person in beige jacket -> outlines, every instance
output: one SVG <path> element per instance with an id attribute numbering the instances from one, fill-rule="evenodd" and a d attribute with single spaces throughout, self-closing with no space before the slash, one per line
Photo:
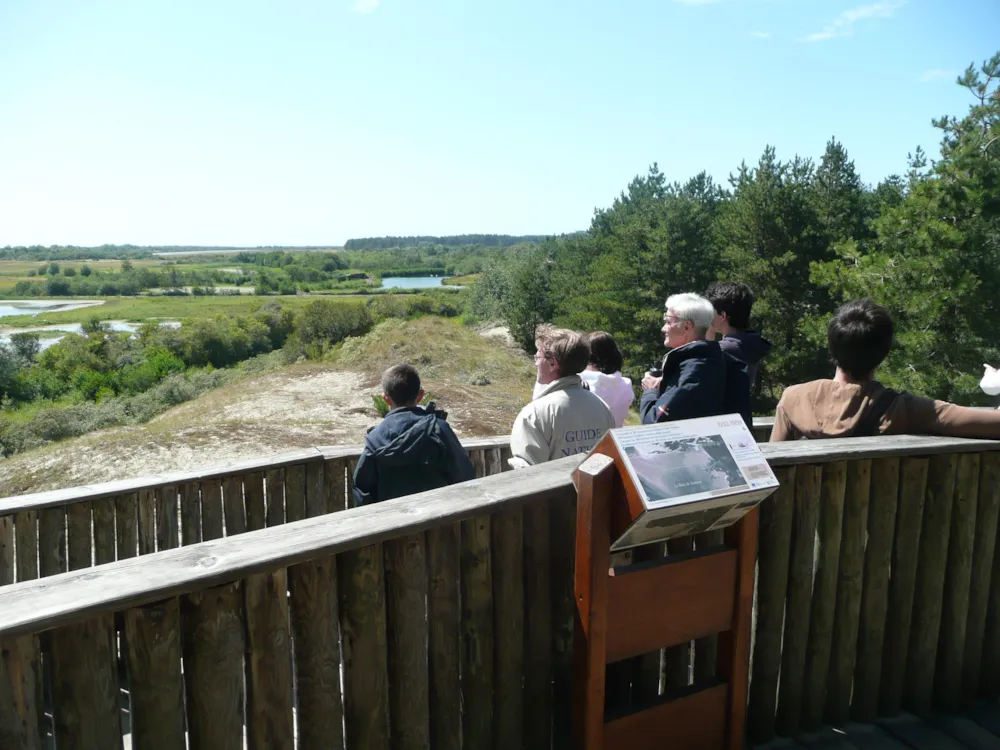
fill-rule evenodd
<path id="1" fill-rule="evenodd" d="M 537 371 L 537 383 L 541 386 L 532 401 L 523 408 L 514 422 L 511 438 L 512 457 L 508 462 L 514 468 L 522 468 L 555 459 L 590 451 L 609 429 L 615 427 L 614 418 L 604 401 L 587 388 L 580 375 L 588 364 L 590 352 L 587 341 L 579 332 L 543 326 L 537 331 L 535 363 Z"/>
<path id="2" fill-rule="evenodd" d="M 874 379 L 874 372 L 891 350 L 894 330 L 892 319 L 887 310 L 870 299 L 862 299 L 845 304 L 838 310 L 828 326 L 828 343 L 836 368 L 835 377 L 792 386 L 785 390 L 777 407 L 771 442 L 808 438 L 812 439 L 899 434 L 917 434 L 1000 439 L 1000 412 L 966 407 L 887 389 Z"/>

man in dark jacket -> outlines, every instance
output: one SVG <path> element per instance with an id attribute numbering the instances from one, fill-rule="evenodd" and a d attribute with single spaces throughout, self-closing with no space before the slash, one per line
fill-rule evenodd
<path id="1" fill-rule="evenodd" d="M 647 373 L 642 382 L 643 390 L 640 405 L 640 414 L 644 424 L 736 413 L 752 428 L 749 386 L 745 365 L 723 351 L 718 342 L 704 340 L 716 312 L 708 300 L 695 294 L 679 294 L 667 298 L 663 329 L 665 345 L 671 349 L 664 360 L 662 376 L 655 377 Z"/>
<path id="2" fill-rule="evenodd" d="M 758 332 L 748 329 L 751 312 L 755 298 L 751 289 L 745 284 L 737 282 L 715 282 L 708 287 L 705 296 L 712 304 L 715 314 L 707 338 L 714 341 L 716 332 L 723 335 L 719 343 L 723 351 L 746 364 L 751 389 L 756 381 L 759 361 L 770 353 L 772 346 L 771 342 L 761 336 Z"/>
<path id="3" fill-rule="evenodd" d="M 424 397 L 418 373 L 412 366 L 403 364 L 389 368 L 382 376 L 383 397 L 391 408 L 380 425 L 371 429 L 366 437 L 365 446 L 354 473 L 354 500 L 356 505 L 364 505 L 437 488 L 475 478 L 474 469 L 465 450 L 446 421 L 447 414 L 433 409 L 433 403 L 427 410 L 417 405 Z"/>

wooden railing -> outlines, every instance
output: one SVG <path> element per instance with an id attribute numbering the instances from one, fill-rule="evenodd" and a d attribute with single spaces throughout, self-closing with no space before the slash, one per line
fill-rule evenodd
<path id="1" fill-rule="evenodd" d="M 51 730 L 57 748 L 117 747 L 128 731 L 135 748 L 184 748 L 236 748 L 258 748 L 568 747 L 575 493 L 569 476 L 580 456 L 521 471 L 501 473 L 442 490 L 288 523 L 288 478 L 284 483 L 284 524 L 0 587 L 0 748 L 38 748 Z M 755 742 L 835 723 L 933 708 L 948 709 L 1000 689 L 1000 559 L 995 546 L 1000 498 L 1000 442 L 904 437 L 780 443 L 762 447 L 783 485 L 761 508 L 757 595 L 748 732 Z M 695 680 L 711 679 L 709 640 L 640 660 L 620 688 L 639 701 Z M 485 452 L 481 472 L 501 464 L 499 447 Z M 696 538 L 670 544 L 670 555 L 703 544 Z M 119 687 L 127 688 L 128 714 L 119 712 Z"/>

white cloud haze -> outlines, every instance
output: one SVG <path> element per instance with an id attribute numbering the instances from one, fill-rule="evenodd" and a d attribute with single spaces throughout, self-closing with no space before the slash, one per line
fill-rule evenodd
<path id="1" fill-rule="evenodd" d="M 902 0 L 884 0 L 880 2 L 847 10 L 832 22 L 825 26 L 821 31 L 810 34 L 803 41 L 814 42 L 852 35 L 857 23 L 877 19 L 885 19 L 893 17 L 896 11 L 906 3 Z"/>

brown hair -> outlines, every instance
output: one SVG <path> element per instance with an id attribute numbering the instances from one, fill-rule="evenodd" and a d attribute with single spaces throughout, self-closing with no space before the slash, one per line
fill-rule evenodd
<path id="1" fill-rule="evenodd" d="M 590 348 L 586 339 L 581 333 L 567 329 L 556 328 L 548 324 L 537 327 L 536 332 L 536 345 L 557 363 L 560 377 L 577 374 L 583 371 L 587 366 L 590 355 Z"/>
<path id="2" fill-rule="evenodd" d="M 620 350 L 611 334 L 603 331 L 596 331 L 589 334 L 587 338 L 590 349 L 589 364 L 595 367 L 604 374 L 613 374 L 623 368 L 623 357 Z"/>
<path id="3" fill-rule="evenodd" d="M 415 404 L 421 388 L 420 378 L 415 368 L 408 364 L 400 364 L 391 367 L 384 371 L 381 381 L 382 390 L 392 401 L 396 407 L 403 406 L 411 406 Z"/>

